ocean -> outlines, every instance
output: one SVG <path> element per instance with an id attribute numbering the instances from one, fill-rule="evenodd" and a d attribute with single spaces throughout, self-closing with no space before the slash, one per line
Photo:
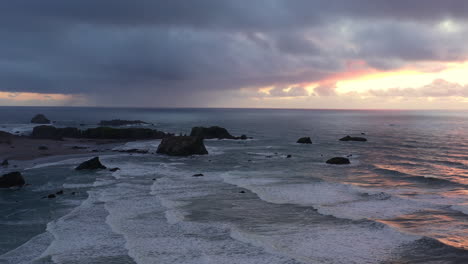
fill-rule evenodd
<path id="1" fill-rule="evenodd" d="M 167 109 L 44 107 L 0 107 L 0 129 L 19 134 L 27 134 L 34 128 L 28 121 L 37 113 L 45 114 L 57 126 L 95 127 L 100 120 L 118 119 L 141 120 L 152 123 L 148 127 L 168 132 L 188 134 L 193 126 L 222 126 L 235 136 L 243 134 L 254 138 L 247 140 L 205 140 L 209 155 L 176 157 L 154 154 L 160 140 L 131 142 L 117 148 L 149 150 L 149 154 L 106 152 L 99 155 L 104 165 L 122 169 L 115 172 L 106 171 L 86 172 L 72 170 L 77 164 L 96 155 L 65 157 L 53 162 L 33 164 L 22 173 L 31 185 L 18 190 L 0 190 L 0 263 L 219 263 L 288 263 L 468 263 L 468 111 L 329 110 L 237 109 Z M 349 157 L 351 165 L 329 165 L 324 162 L 330 157 Z M 347 135 L 367 137 L 368 142 L 344 142 L 337 140 Z M 40 199 L 45 195 L 64 189 L 65 194 L 55 199 Z M 297 138 L 310 136 L 314 144 L 296 144 Z M 204 177 L 192 177 L 201 172 Z"/>

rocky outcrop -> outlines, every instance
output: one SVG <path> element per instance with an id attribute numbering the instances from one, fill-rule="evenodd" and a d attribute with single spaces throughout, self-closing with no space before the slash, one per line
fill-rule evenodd
<path id="1" fill-rule="evenodd" d="M 74 169 L 77 170 L 93 170 L 102 169 L 106 169 L 106 167 L 100 163 L 99 157 L 95 157 L 91 159 L 80 164 L 79 166 Z"/>
<path id="2" fill-rule="evenodd" d="M 17 172 L 13 172 L 5 174 L 1 177 L 0 178 L 0 188 L 20 187 L 23 187 L 21 186 L 25 185 L 25 181 L 21 173 L 16 171 Z"/>
<path id="3" fill-rule="evenodd" d="M 309 137 L 301 137 L 303 138 L 299 138 L 297 141 L 297 143 L 304 144 L 312 144 L 311 138 Z"/>
<path id="4" fill-rule="evenodd" d="M 161 131 L 145 128 L 121 128 L 101 127 L 96 128 L 92 128 L 82 131 L 81 136 L 85 138 L 100 139 L 157 139 L 161 139 L 171 135 Z"/>
<path id="5" fill-rule="evenodd" d="M 32 131 L 31 137 L 39 139 L 61 139 L 56 127 L 52 126 L 44 125 L 40 125 L 42 126 L 37 126 L 33 128 L 33 133 Z"/>
<path id="6" fill-rule="evenodd" d="M 102 126 L 117 126 L 134 125 L 149 124 L 149 123 L 139 120 L 127 120 L 115 119 L 113 120 L 104 120 L 100 121 L 99 125 Z"/>
<path id="7" fill-rule="evenodd" d="M 342 157 L 335 157 L 333 158 L 332 158 L 326 161 L 327 164 L 342 165 L 350 164 L 350 160 L 346 158 Z"/>
<path id="8" fill-rule="evenodd" d="M 208 153 L 204 144 L 202 137 L 188 136 L 173 136 L 171 137 L 167 137 L 163 139 L 157 149 L 157 153 L 175 156 L 203 155 Z"/>
<path id="9" fill-rule="evenodd" d="M 170 135 L 161 131 L 144 128 L 121 128 L 101 127 L 82 130 L 73 127 L 59 128 L 52 126 L 43 125 L 34 127 L 31 137 L 35 138 L 46 139 L 54 139 L 59 140 L 63 138 L 80 138 L 103 139 L 161 139 Z"/>
<path id="10" fill-rule="evenodd" d="M 367 139 L 362 137 L 352 137 L 348 135 L 347 136 L 340 139 L 340 141 L 358 141 L 363 142 L 367 141 Z"/>
<path id="11" fill-rule="evenodd" d="M 38 124 L 50 124 L 51 122 L 50 120 L 46 118 L 43 114 L 38 114 L 31 119 L 31 123 Z"/>
<path id="12" fill-rule="evenodd" d="M 242 135 L 239 137 L 232 136 L 227 130 L 227 129 L 217 126 L 213 126 L 211 127 L 194 127 L 192 128 L 190 136 L 196 137 L 200 137 L 204 139 L 239 139 L 244 140 L 249 138 L 245 135 Z"/>

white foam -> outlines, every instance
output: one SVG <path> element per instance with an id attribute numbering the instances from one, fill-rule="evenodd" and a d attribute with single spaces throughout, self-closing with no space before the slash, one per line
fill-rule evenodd
<path id="1" fill-rule="evenodd" d="M 398 248 L 406 243 L 414 241 L 420 237 L 409 235 L 404 235 L 388 227 L 378 228 L 372 228 L 362 225 L 353 225 L 333 226 L 333 228 L 328 228 L 324 225 L 310 225 L 306 227 L 299 227 L 292 225 L 285 224 L 283 225 L 275 225 L 275 230 L 269 230 L 264 233 L 255 233 L 240 229 L 233 229 L 231 236 L 237 240 L 266 248 L 270 252 L 281 253 L 288 256 L 294 256 L 295 259 L 306 263 L 334 263 L 338 264 L 357 263 L 379 263 L 390 260 L 394 257 L 396 257 L 395 252 Z"/>
<path id="2" fill-rule="evenodd" d="M 134 149 L 151 152 L 156 151 L 161 141 L 162 140 L 152 140 L 150 141 L 136 141 L 125 143 L 124 145 L 115 147 L 111 150 L 121 151 L 125 151 Z"/>
<path id="3" fill-rule="evenodd" d="M 6 253 L 0 256 L 0 261 L 2 264 L 4 260 L 5 263 L 26 264 L 32 263 L 40 258 L 41 255 L 47 248 L 53 240 L 53 236 L 49 232 L 45 232 L 34 237 L 22 245 L 17 248 Z"/>
<path id="4" fill-rule="evenodd" d="M 100 258 L 104 259 L 113 257 L 120 258 L 127 256 L 127 252 L 123 245 L 125 242 L 123 238 L 112 232 L 108 225 L 104 224 L 107 213 L 102 204 L 97 203 L 98 192 L 89 191 L 89 198 L 71 212 L 56 221 L 49 223 L 46 230 L 53 235 L 54 239 L 50 245 L 43 253 L 40 257 L 51 257 L 55 263 L 75 263 L 79 261 L 81 263 L 92 263 L 97 262 Z"/>
<path id="5" fill-rule="evenodd" d="M 263 179 L 254 174 L 255 178 L 247 172 L 229 172 L 221 175 L 225 182 L 236 185 L 240 187 L 248 189 L 257 194 L 262 200 L 273 203 L 280 204 L 296 204 L 304 206 L 312 206 L 321 213 L 327 215 L 332 215 L 336 217 L 355 220 L 366 219 L 383 219 L 395 217 L 402 214 L 412 213 L 424 209 L 427 203 L 399 198 L 386 195 L 375 195 L 364 196 L 371 191 L 345 184 L 324 182 L 305 183 L 301 184 L 272 183 L 270 178 Z"/>

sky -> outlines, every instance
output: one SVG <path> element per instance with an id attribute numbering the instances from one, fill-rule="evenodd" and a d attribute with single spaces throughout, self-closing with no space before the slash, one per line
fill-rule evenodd
<path id="1" fill-rule="evenodd" d="M 0 1 L 0 105 L 81 106 L 164 107 L 330 108 L 337 109 L 468 109 L 468 2 L 464 0 L 260 0 L 251 1 L 231 0 L 80 0 L 74 1 L 52 0 Z"/>

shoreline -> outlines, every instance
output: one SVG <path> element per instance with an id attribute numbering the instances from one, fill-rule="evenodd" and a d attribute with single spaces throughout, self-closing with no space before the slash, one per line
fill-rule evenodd
<path id="1" fill-rule="evenodd" d="M 36 139 L 24 136 L 11 136 L 6 140 L 0 140 L 0 163 L 6 159 L 9 164 L 5 166 L 0 165 L 0 174 L 6 173 L 10 171 L 23 170 L 42 163 L 56 162 L 62 160 L 70 158 L 81 157 L 96 155 L 96 156 L 108 153 L 113 153 L 113 148 L 137 140 L 117 140 L 95 139 L 84 139 L 66 138 L 62 140 L 40 139 Z"/>

